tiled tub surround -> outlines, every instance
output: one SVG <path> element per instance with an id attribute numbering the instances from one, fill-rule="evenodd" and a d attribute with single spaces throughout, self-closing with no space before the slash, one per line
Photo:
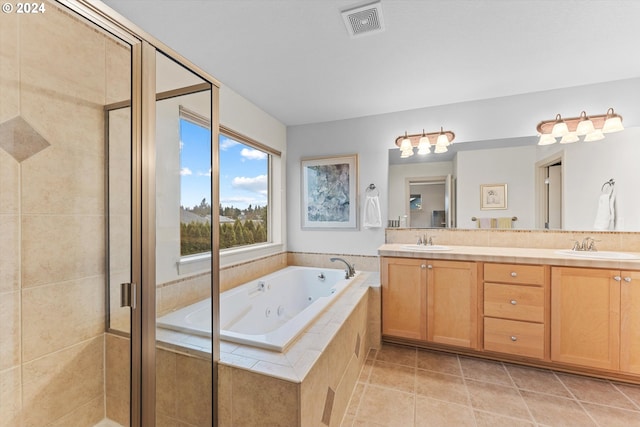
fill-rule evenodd
<path id="1" fill-rule="evenodd" d="M 379 333 L 377 342 L 369 342 L 370 298 L 376 306 L 375 298 L 370 297 L 370 291 L 377 287 L 379 280 L 377 273 L 364 272 L 350 286 L 339 299 L 314 322 L 289 349 L 281 353 L 221 342 L 221 357 L 218 374 L 218 394 L 219 422 L 221 426 L 303 426 L 316 425 L 339 426 L 369 348 L 379 348 Z"/>
<path id="2" fill-rule="evenodd" d="M 220 362 L 218 366 L 218 405 L 220 426 L 255 426 L 268 425 L 275 426 L 340 425 L 348 401 L 369 349 L 380 347 L 380 308 L 379 275 L 375 272 L 362 272 L 337 300 L 312 323 L 291 346 L 282 353 L 221 341 Z M 158 339 L 165 349 L 201 358 L 211 358 L 210 340 L 173 331 L 158 329 Z"/>

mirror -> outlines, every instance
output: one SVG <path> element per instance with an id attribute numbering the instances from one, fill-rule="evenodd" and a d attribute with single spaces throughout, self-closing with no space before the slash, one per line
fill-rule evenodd
<path id="1" fill-rule="evenodd" d="M 409 196 L 419 192 L 404 190 L 408 182 L 452 175 L 453 181 L 451 205 L 452 218 L 446 224 L 460 228 L 478 228 L 478 223 L 471 218 L 517 218 L 511 225 L 516 229 L 556 229 L 580 231 L 640 231 L 640 201 L 637 197 L 637 186 L 640 181 L 640 169 L 636 164 L 640 154 L 640 147 L 636 142 L 640 137 L 640 128 L 630 127 L 621 132 L 609 134 L 601 141 L 537 146 L 537 136 L 457 143 L 451 146 L 449 152 L 439 155 L 431 154 L 425 157 L 416 155 L 401 160 L 398 149 L 389 149 L 388 214 L 390 219 L 407 216 L 410 227 L 431 228 L 431 221 L 422 221 L 419 226 L 410 220 L 414 211 L 409 208 Z M 498 209 L 481 206 L 481 185 L 489 186 L 506 184 L 505 206 Z M 615 214 L 615 223 L 604 229 L 598 228 L 596 219 L 602 196 L 610 191 Z M 616 181 L 612 189 L 603 185 L 611 179 Z"/>

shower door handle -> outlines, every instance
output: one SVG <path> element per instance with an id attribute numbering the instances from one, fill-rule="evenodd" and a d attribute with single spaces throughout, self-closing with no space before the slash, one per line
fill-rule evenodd
<path id="1" fill-rule="evenodd" d="M 120 307 L 129 307 L 135 310 L 136 306 L 136 283 L 121 283 L 120 286 L 121 290 L 120 301 Z"/>

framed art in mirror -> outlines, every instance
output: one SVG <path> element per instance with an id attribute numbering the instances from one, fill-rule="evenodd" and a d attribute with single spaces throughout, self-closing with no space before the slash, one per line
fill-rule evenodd
<path id="1" fill-rule="evenodd" d="M 480 209 L 484 210 L 507 209 L 507 184 L 484 184 L 480 186 Z"/>

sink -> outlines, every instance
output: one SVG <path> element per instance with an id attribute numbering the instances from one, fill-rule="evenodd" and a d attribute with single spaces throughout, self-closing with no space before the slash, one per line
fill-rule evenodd
<path id="1" fill-rule="evenodd" d="M 588 258 L 601 259 L 624 260 L 631 260 L 640 259 L 640 257 L 636 255 L 627 253 L 620 252 L 600 251 L 583 251 L 563 250 L 559 250 L 555 252 L 560 255 L 566 255 L 575 257 Z"/>
<path id="2" fill-rule="evenodd" d="M 411 245 L 405 245 L 401 247 L 404 249 L 420 251 L 446 251 L 451 250 L 451 248 L 447 246 L 437 245 L 420 245 L 415 244 Z"/>

